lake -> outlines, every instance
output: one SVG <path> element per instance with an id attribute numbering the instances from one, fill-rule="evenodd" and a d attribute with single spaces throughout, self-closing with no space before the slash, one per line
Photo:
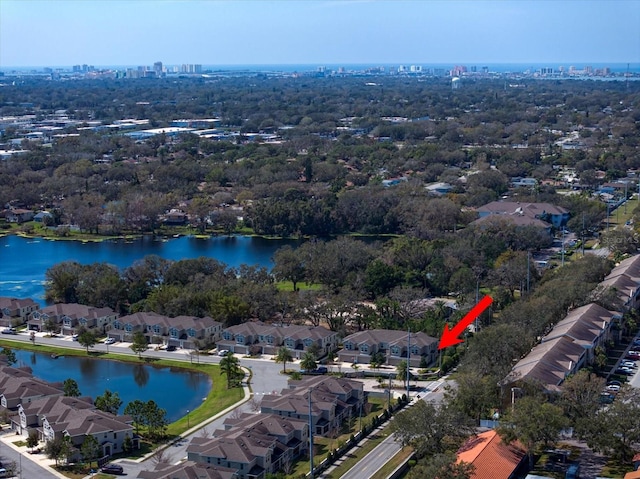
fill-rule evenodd
<path id="1" fill-rule="evenodd" d="M 34 376 L 48 382 L 61 382 L 72 377 L 78 384 L 82 396 L 90 396 L 94 400 L 107 389 L 118 393 L 123 403 L 118 413 L 122 415 L 127 404 L 136 399 L 146 402 L 151 399 L 167 411 L 167 420 L 172 422 L 182 417 L 199 406 L 209 393 L 211 386 L 210 378 L 205 374 L 177 368 L 159 367 L 143 363 L 133 363 L 83 357 L 61 356 L 54 360 L 49 354 L 14 349 L 17 360 L 15 367 L 28 366 L 32 368 Z"/>
<path id="2" fill-rule="evenodd" d="M 100 242 L 56 241 L 37 238 L 33 239 L 10 235 L 0 238 L 0 296 L 6 296 L 23 298 L 30 297 L 44 306 L 44 283 L 46 270 L 55 264 L 65 261 L 76 261 L 83 264 L 90 264 L 96 262 L 106 262 L 123 269 L 147 255 L 154 254 L 170 260 L 177 260 L 195 258 L 202 256 L 212 257 L 232 267 L 237 267 L 242 264 L 272 267 L 271 259 L 276 250 L 285 245 L 298 245 L 301 241 L 291 240 L 269 239 L 245 236 L 222 236 L 203 238 L 188 236 L 166 239 L 156 239 L 147 236 L 133 240 L 112 240 Z"/>

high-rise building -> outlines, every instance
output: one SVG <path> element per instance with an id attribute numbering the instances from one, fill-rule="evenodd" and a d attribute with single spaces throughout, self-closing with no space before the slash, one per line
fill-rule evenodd
<path id="1" fill-rule="evenodd" d="M 154 63 L 153 68 L 154 71 L 157 77 L 158 77 L 162 76 L 163 72 L 163 63 L 160 61 L 158 61 Z"/>

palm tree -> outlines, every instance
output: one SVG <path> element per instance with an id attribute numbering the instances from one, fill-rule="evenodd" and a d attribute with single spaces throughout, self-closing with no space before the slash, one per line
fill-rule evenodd
<path id="1" fill-rule="evenodd" d="M 285 346 L 281 346 L 278 350 L 275 359 L 275 363 L 283 363 L 283 372 L 286 373 L 286 363 L 293 361 L 293 357 L 291 351 Z"/>
<path id="2" fill-rule="evenodd" d="M 317 365 L 315 358 L 315 356 L 311 351 L 307 351 L 302 358 L 300 364 L 301 369 L 306 370 L 304 371 L 310 372 L 316 369 Z"/>
<path id="3" fill-rule="evenodd" d="M 223 358 L 220 362 L 221 374 L 227 374 L 227 387 L 230 388 L 232 380 L 237 378 L 241 372 L 239 364 L 239 359 L 234 356 L 231 352 L 228 352 Z"/>

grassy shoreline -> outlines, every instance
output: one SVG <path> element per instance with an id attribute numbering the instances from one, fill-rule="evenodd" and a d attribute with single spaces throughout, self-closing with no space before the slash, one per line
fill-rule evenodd
<path id="1" fill-rule="evenodd" d="M 243 388 L 226 389 L 226 380 L 220 373 L 220 367 L 216 364 L 192 364 L 186 361 L 150 358 L 145 358 L 141 360 L 134 356 L 123 354 L 92 351 L 88 354 L 85 350 L 67 348 L 48 345 L 27 343 L 3 338 L 0 342 L 0 347 L 6 347 L 10 349 L 18 349 L 36 352 L 62 354 L 66 356 L 85 357 L 85 358 L 113 360 L 135 364 L 143 362 L 152 366 L 171 367 L 207 374 L 212 382 L 211 390 L 200 406 L 189 413 L 189 418 L 183 417 L 170 424 L 167 429 L 167 433 L 170 437 L 179 435 L 194 425 L 202 423 L 244 398 Z"/>

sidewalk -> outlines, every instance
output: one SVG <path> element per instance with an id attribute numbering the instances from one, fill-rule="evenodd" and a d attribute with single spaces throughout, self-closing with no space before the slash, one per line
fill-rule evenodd
<path id="1" fill-rule="evenodd" d="M 50 473 L 62 479 L 68 479 L 68 478 L 54 469 L 55 461 L 47 458 L 46 454 L 42 452 L 38 454 L 30 454 L 29 452 L 30 448 L 23 446 L 18 446 L 12 443 L 19 441 L 26 442 L 26 437 L 11 432 L 0 435 L 0 442 L 10 448 L 19 453 L 21 459 L 23 455 L 40 466 L 45 469 Z M 43 450 L 42 444 L 38 446 Z"/>

